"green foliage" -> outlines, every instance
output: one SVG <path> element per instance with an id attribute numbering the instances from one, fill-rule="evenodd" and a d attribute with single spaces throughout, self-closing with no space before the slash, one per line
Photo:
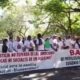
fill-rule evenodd
<path id="1" fill-rule="evenodd" d="M 8 0 L 0 0 L 0 5 L 1 7 L 5 7 L 10 4 L 10 1 Z"/>
<path id="2" fill-rule="evenodd" d="M 33 28 L 32 34 L 34 35 L 39 32 L 41 32 L 43 34 L 48 35 L 57 34 L 57 33 L 65 35 L 67 34 L 67 35 L 69 34 L 80 35 L 80 13 L 76 12 L 75 13 L 75 8 L 80 8 L 79 3 L 80 5 L 80 1 L 76 0 L 74 0 L 72 3 L 71 0 L 37 0 L 36 4 L 35 6 L 29 5 L 28 6 L 28 1 L 32 1 L 30 0 L 26 0 L 27 2 L 27 7 L 22 9 L 18 7 L 16 9 L 15 7 L 11 5 L 10 0 L 0 0 L 0 5 L 1 7 L 5 7 L 10 8 L 7 10 L 11 12 L 11 14 L 6 17 L 7 18 L 1 20 L 0 23 L 0 31 L 3 36 L 3 32 L 5 37 L 5 34 L 7 37 L 7 34 L 5 33 L 8 29 L 9 31 L 11 30 L 15 31 L 16 34 L 19 34 L 20 31 L 21 35 L 25 35 L 25 33 L 28 29 L 28 27 L 24 25 L 25 26 L 21 25 L 24 24 L 23 21 L 23 16 L 24 18 L 23 14 L 25 14 L 25 16 L 32 16 L 32 18 L 28 21 L 32 26 L 33 24 L 34 30 Z M 31 32 L 30 30 L 29 32 Z M 10 5 L 12 6 L 9 6 Z"/>
<path id="3" fill-rule="evenodd" d="M 62 12 L 63 10 L 62 0 L 52 0 L 48 2 L 45 6 L 45 10 L 50 12 L 53 13 L 55 12 L 58 13 Z"/>
<path id="4" fill-rule="evenodd" d="M 40 0 L 42 1 L 38 0 L 37 1 L 37 5 L 35 6 L 39 6 L 37 8 L 37 10 L 41 10 L 40 13 L 41 14 L 37 13 L 40 15 L 35 15 L 39 18 L 36 22 L 36 23 L 40 21 L 42 22 L 41 23 L 45 21 L 41 21 L 40 14 L 41 15 L 42 15 L 50 13 L 51 14 L 47 17 L 49 18 L 48 23 L 50 22 L 50 26 L 49 26 L 48 30 L 46 30 L 45 34 L 61 33 L 68 34 L 79 34 L 80 25 L 78 24 L 80 23 L 76 23 L 80 21 L 80 15 L 78 15 L 78 13 L 74 11 L 73 10 L 73 6 L 75 9 L 78 4 L 78 3 L 74 2 L 76 1 L 72 2 L 68 0 L 69 1 L 65 0 Z M 77 27 L 75 26 L 79 26 L 77 29 Z M 42 13 L 41 12 L 44 12 L 44 14 Z M 38 26 L 40 25 L 39 23 Z M 75 16 L 74 14 L 75 12 Z M 76 30 L 78 29 L 78 31 Z"/>

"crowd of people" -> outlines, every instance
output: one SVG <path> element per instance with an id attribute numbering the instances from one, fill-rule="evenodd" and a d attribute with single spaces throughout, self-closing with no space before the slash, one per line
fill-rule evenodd
<path id="1" fill-rule="evenodd" d="M 37 34 L 37 37 L 36 38 L 32 38 L 30 35 L 25 38 L 23 38 L 21 39 L 18 35 L 15 40 L 14 38 L 13 40 L 13 37 L 9 37 L 9 39 L 5 39 L 3 40 L 2 51 L 3 53 L 10 52 L 20 52 L 35 51 L 57 51 L 61 49 L 80 49 L 80 37 L 76 37 L 76 38 L 71 36 L 63 37 L 63 38 L 59 36 L 53 35 L 55 36 L 47 37 L 42 37 L 42 35 L 41 34 Z"/>

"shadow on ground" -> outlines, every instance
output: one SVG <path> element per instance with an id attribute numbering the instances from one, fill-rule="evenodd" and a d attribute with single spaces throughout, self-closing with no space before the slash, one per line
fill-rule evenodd
<path id="1" fill-rule="evenodd" d="M 43 70 L 39 71 L 25 72 L 13 74 L 3 75 L 0 76 L 0 80 L 80 80 L 80 68 L 78 68 L 74 67 L 76 68 L 71 68 L 57 69 Z"/>

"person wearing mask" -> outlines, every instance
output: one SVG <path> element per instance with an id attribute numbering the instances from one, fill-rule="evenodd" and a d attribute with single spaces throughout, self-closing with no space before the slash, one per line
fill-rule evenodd
<path id="1" fill-rule="evenodd" d="M 41 34 L 39 34 L 41 33 L 37 34 L 37 38 L 36 43 L 38 52 L 39 51 L 44 51 L 44 39 L 43 39 Z"/>
<path id="2" fill-rule="evenodd" d="M 27 51 L 34 51 L 34 47 L 35 47 L 33 40 L 32 41 L 30 34 L 27 38 L 27 39 L 24 43 L 24 50 Z"/>
<path id="3" fill-rule="evenodd" d="M 7 53 L 8 49 L 7 44 L 7 39 L 3 39 L 2 51 L 3 53 Z"/>

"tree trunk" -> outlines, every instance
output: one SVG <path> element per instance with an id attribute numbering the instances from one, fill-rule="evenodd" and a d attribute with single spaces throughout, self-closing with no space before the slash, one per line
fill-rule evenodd
<path id="1" fill-rule="evenodd" d="M 48 30 L 50 26 L 50 22 L 49 22 L 47 27 L 43 33 L 42 36 L 44 36 Z"/>

